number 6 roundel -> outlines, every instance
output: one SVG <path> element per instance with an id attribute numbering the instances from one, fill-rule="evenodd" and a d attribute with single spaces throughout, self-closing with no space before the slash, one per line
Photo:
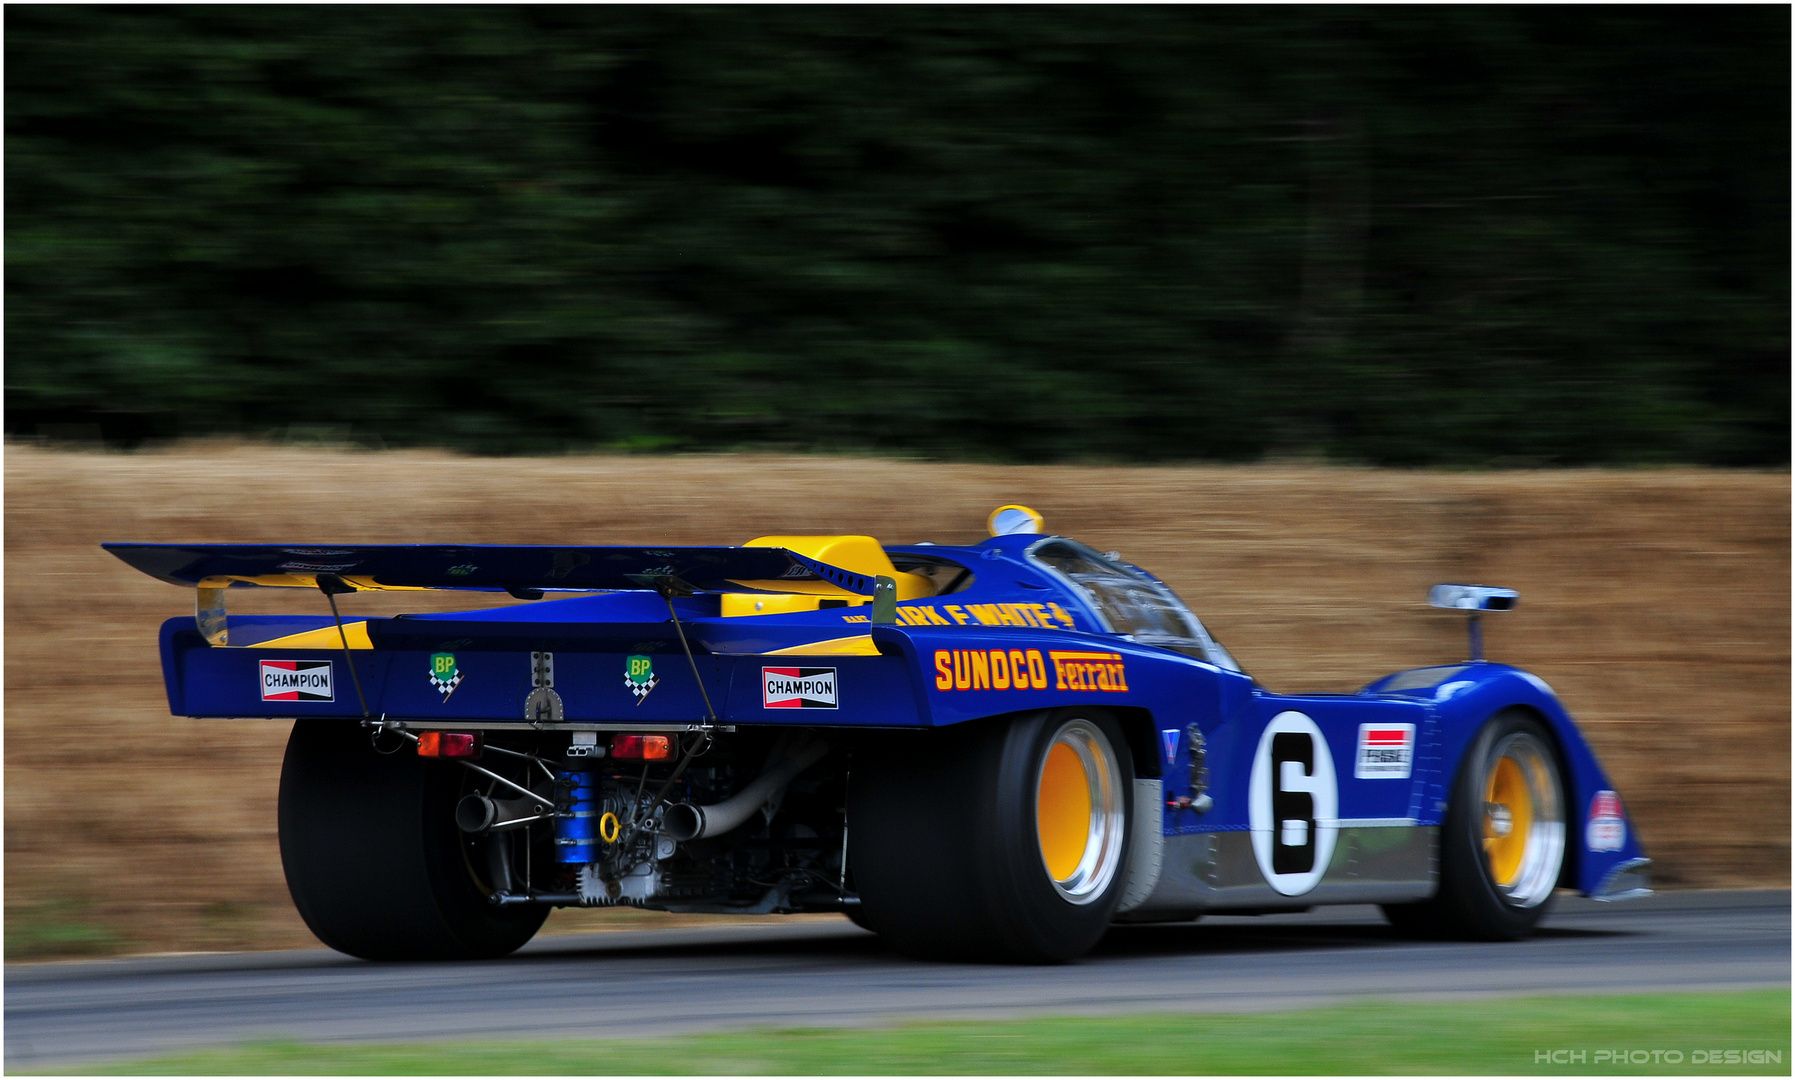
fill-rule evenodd
<path id="1" fill-rule="evenodd" d="M 1326 739 L 1311 718 L 1297 711 L 1286 711 L 1275 716 L 1267 725 L 1256 750 L 1249 785 L 1249 813 L 1252 843 L 1257 863 L 1267 882 L 1281 895 L 1294 896 L 1310 892 L 1321 879 L 1331 859 L 1337 838 L 1338 794 L 1336 774 Z"/>

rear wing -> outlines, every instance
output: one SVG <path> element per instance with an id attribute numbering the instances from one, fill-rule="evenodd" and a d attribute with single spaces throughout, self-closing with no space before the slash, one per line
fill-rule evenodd
<path id="1" fill-rule="evenodd" d="M 544 591 L 578 592 L 663 589 L 688 592 L 804 594 L 837 597 L 875 595 L 876 579 L 778 547 L 657 547 L 473 545 L 282 545 L 105 543 L 103 548 L 129 565 L 164 582 L 206 590 L 247 586 L 319 588 L 321 575 L 334 592 L 340 582 L 358 590 L 382 591 L 422 589 L 504 591 L 523 599 L 535 599 Z"/>

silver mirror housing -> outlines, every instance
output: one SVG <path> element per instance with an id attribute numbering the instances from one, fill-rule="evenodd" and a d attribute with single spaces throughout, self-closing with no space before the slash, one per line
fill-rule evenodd
<path id="1" fill-rule="evenodd" d="M 1436 608 L 1477 612 L 1486 611 L 1504 611 L 1513 609 L 1518 601 L 1518 592 L 1511 589 L 1473 585 L 1449 584 L 1437 584 L 1429 590 L 1429 603 Z"/>

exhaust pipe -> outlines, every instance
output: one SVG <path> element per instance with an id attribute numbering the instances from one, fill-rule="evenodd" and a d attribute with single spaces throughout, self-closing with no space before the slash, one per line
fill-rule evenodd
<path id="1" fill-rule="evenodd" d="M 464 833 L 477 834 L 490 831 L 520 828 L 535 821 L 552 819 L 550 808 L 542 799 L 495 799 L 475 793 L 466 796 L 456 805 L 455 822 Z"/>
<path id="2" fill-rule="evenodd" d="M 685 802 L 672 807 L 663 816 L 663 833 L 680 842 L 722 835 L 743 825 L 770 800 L 780 793 L 801 772 L 823 758 L 828 753 L 828 745 L 819 738 L 802 743 L 776 763 L 767 766 L 761 774 L 738 793 L 717 804 L 699 807 Z"/>

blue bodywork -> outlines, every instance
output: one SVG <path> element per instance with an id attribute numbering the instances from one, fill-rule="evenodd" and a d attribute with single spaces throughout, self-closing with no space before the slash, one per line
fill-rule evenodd
<path id="1" fill-rule="evenodd" d="M 1348 695 L 1279 695 L 1259 686 L 1217 648 L 1146 643 L 1116 633 L 1089 593 L 1029 553 L 1044 537 L 1010 534 L 970 547 L 886 547 L 892 559 L 958 564 L 972 573 L 950 593 L 898 603 L 895 622 L 872 623 L 872 608 L 848 600 L 819 610 L 723 617 L 718 589 L 746 574 L 765 592 L 780 578 L 827 580 L 848 594 L 871 595 L 871 579 L 776 549 L 529 549 L 484 547 L 380 549 L 385 583 L 415 587 L 607 589 L 473 612 L 362 620 L 370 648 L 263 648 L 267 641 L 336 626 L 319 597 L 316 616 L 231 616 L 229 648 L 211 645 L 189 617 L 170 619 L 161 630 L 161 651 L 171 712 L 192 717 L 362 716 L 345 664 L 351 661 L 369 714 L 422 727 L 529 728 L 524 702 L 540 682 L 539 654 L 552 654 L 562 726 L 671 731 L 707 721 L 707 699 L 720 724 L 830 728 L 931 728 L 1053 706 L 1096 706 L 1113 710 L 1128 730 L 1137 775 L 1161 781 L 1164 838 L 1250 832 L 1250 777 L 1269 722 L 1299 712 L 1324 734 L 1337 783 L 1338 823 L 1438 829 L 1459 764 L 1483 722 L 1505 709 L 1525 709 L 1541 719 L 1554 740 L 1568 791 L 1564 884 L 1590 895 L 1614 895 L 1621 873 L 1644 862 L 1635 830 L 1627 819 L 1595 755 L 1550 687 L 1531 674 L 1496 662 L 1470 662 L 1396 673 Z M 346 577 L 372 574 L 357 554 L 376 549 L 108 545 L 121 558 L 168 581 L 195 585 L 226 572 L 272 573 L 296 563 L 292 551 L 316 551 Z M 271 661 L 331 665 L 331 699 L 264 701 L 262 667 Z M 1413 732 L 1402 774 L 1363 779 L 1354 772 L 1370 728 Z M 806 672 L 829 672 L 832 702 L 800 695 L 773 705 L 771 686 Z M 697 591 L 669 599 L 643 588 L 639 575 L 683 560 L 678 575 Z M 432 656 L 452 653 L 460 679 L 447 695 L 429 676 Z M 656 683 L 646 695 L 625 676 L 630 657 L 647 657 Z M 1191 757 L 1199 735 L 1207 765 L 1207 792 L 1192 791 Z M 451 581 L 442 575 L 473 564 L 500 568 Z M 1588 828 L 1600 797 L 1606 830 Z"/>

